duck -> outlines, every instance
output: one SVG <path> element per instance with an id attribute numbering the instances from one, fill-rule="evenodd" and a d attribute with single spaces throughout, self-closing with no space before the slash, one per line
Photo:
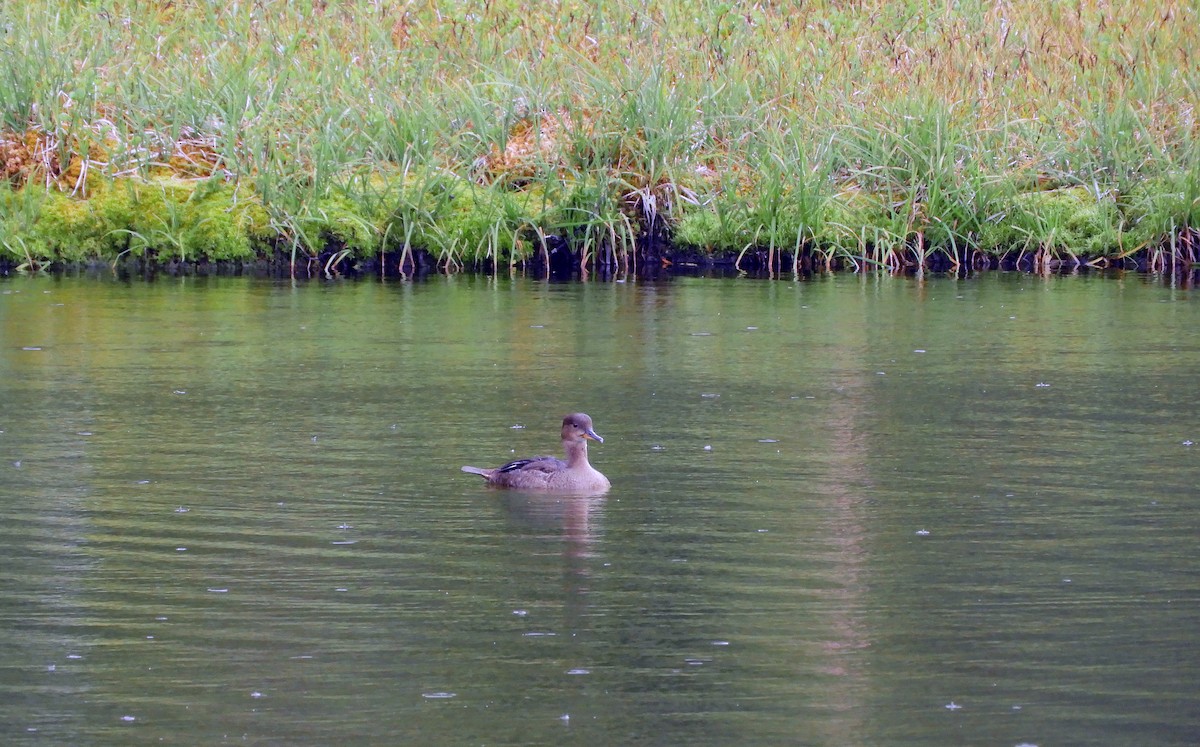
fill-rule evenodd
<path id="1" fill-rule="evenodd" d="M 566 461 L 550 456 L 537 456 L 513 461 L 499 467 L 490 469 L 467 466 L 461 468 L 463 472 L 482 476 L 490 486 L 520 490 L 566 493 L 600 493 L 611 487 L 610 481 L 589 463 L 587 441 L 605 442 L 603 438 L 594 431 L 591 417 L 583 413 L 575 413 L 563 417 L 561 435 Z"/>

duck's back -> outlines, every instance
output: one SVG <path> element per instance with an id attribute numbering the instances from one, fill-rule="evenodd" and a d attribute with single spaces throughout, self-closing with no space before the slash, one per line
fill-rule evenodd
<path id="1" fill-rule="evenodd" d="M 551 486 L 551 480 L 554 476 L 562 473 L 568 469 L 567 463 L 552 456 L 538 456 L 514 461 L 497 468 L 488 481 L 495 485 L 519 489 L 543 489 Z"/>

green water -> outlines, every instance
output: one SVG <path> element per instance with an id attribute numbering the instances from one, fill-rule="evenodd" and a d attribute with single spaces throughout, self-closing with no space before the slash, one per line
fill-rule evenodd
<path id="1" fill-rule="evenodd" d="M 838 277 L 801 282 L 689 279 L 658 283 L 562 284 L 456 277 L 411 284 L 284 282 L 235 278 L 122 281 L 16 277 L 0 281 L 0 743 L 19 745 L 247 744 L 252 745 L 1193 745 L 1200 730 L 1200 333 L 1200 298 L 1146 278 L 1041 278 L 994 273 L 972 280 Z M 591 460 L 614 484 L 605 498 L 543 499 L 487 490 L 458 467 L 557 451 L 558 419 L 576 409 L 590 413 L 606 443 L 591 447 Z"/>

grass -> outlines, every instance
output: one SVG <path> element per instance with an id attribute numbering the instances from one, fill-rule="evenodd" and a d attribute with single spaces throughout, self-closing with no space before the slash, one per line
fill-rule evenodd
<path id="1" fill-rule="evenodd" d="M 381 271 L 408 272 L 419 255 L 447 271 L 469 266 L 508 267 L 570 244 L 584 263 L 630 266 L 667 241 L 671 251 L 763 259 L 773 269 L 801 266 L 906 268 L 1028 256 L 1037 268 L 1056 262 L 1117 262 L 1136 257 L 1155 268 L 1194 264 L 1200 237 L 1200 157 L 1196 103 L 1200 98 L 1200 11 L 1190 2 L 1099 3 L 1075 0 L 818 1 L 801 3 L 565 2 L 229 2 L 44 1 L 0 7 L 0 256 L 23 267 L 134 255 L 158 261 L 236 261 L 261 256 L 323 269 L 382 258 Z"/>

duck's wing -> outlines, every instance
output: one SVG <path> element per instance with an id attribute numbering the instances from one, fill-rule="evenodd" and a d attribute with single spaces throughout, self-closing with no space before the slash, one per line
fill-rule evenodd
<path id="1" fill-rule="evenodd" d="M 565 461 L 552 456 L 536 456 L 531 458 L 516 460 L 506 464 L 496 469 L 495 473 L 506 473 L 520 471 L 552 473 L 566 469 L 567 465 Z"/>

